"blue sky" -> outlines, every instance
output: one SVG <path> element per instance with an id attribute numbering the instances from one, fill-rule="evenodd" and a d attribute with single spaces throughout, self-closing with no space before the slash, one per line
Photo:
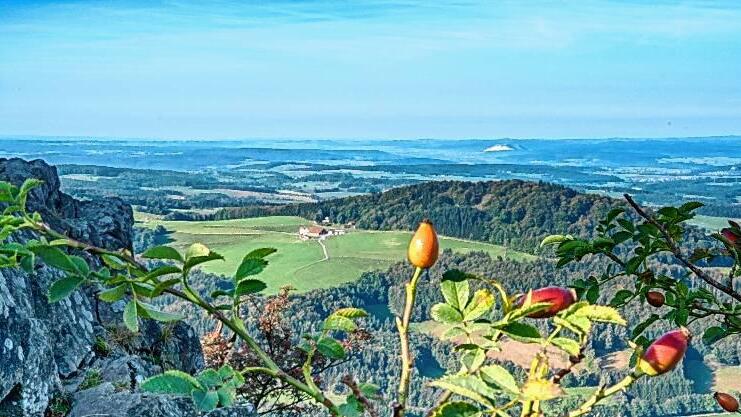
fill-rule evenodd
<path id="1" fill-rule="evenodd" d="M 741 8 L 738 1 L 478 1 L 388 0 L 324 1 L 123 1 L 41 2 L 0 0 L 0 134 L 184 138 L 434 138 L 695 136 L 741 134 Z"/>

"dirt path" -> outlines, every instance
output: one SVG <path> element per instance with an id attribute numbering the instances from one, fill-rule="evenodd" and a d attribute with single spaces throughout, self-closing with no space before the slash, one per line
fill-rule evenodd
<path id="1" fill-rule="evenodd" d="M 317 240 L 319 244 L 322 248 L 324 255 L 324 259 L 321 261 L 325 261 L 329 260 L 329 256 L 328 251 L 325 244 L 324 244 L 323 240 L 319 239 L 320 240 Z"/>

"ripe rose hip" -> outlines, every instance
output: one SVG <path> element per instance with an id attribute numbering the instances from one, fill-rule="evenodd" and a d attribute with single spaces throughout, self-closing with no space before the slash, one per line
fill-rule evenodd
<path id="1" fill-rule="evenodd" d="M 413 236 L 408 248 L 408 258 L 411 264 L 419 268 L 430 268 L 437 260 L 439 253 L 439 245 L 437 235 L 432 223 L 425 218 L 420 224 L 417 230 Z"/>
<path id="2" fill-rule="evenodd" d="M 646 299 L 649 304 L 654 307 L 660 307 L 664 305 L 665 301 L 665 297 L 661 292 L 655 291 L 649 291 L 646 295 Z"/>
<path id="3" fill-rule="evenodd" d="M 549 308 L 529 314 L 528 317 L 533 318 L 547 318 L 553 316 L 572 305 L 576 300 L 576 292 L 572 289 L 552 286 L 534 290 L 532 292 L 531 303 L 552 303 Z M 526 296 L 522 296 L 518 301 L 518 307 L 524 303 Z"/>
<path id="4" fill-rule="evenodd" d="M 651 344 L 641 357 L 638 363 L 638 368 L 647 375 L 654 376 L 663 374 L 673 369 L 683 357 L 687 349 L 690 339 L 690 333 L 686 328 L 682 328 L 666 333 Z"/>
<path id="5" fill-rule="evenodd" d="M 739 403 L 737 399 L 730 395 L 725 393 L 715 392 L 714 397 L 718 404 L 726 411 L 731 412 L 735 412 L 739 410 Z"/>
<path id="6" fill-rule="evenodd" d="M 733 229 L 729 228 L 725 228 L 721 230 L 721 235 L 724 237 L 734 245 L 740 243 L 739 240 L 741 238 Z"/>

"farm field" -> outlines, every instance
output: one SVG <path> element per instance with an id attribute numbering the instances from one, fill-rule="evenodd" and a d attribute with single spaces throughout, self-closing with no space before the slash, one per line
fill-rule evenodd
<path id="1" fill-rule="evenodd" d="M 171 232 L 172 246 L 182 249 L 195 242 L 202 242 L 226 258 L 224 262 L 214 262 L 203 266 L 205 271 L 219 274 L 232 275 L 245 253 L 260 247 L 273 247 L 279 250 L 269 258 L 270 264 L 260 276 L 268 285 L 267 293 L 275 293 L 282 286 L 291 284 L 300 292 L 329 287 L 356 280 L 363 272 L 386 268 L 394 263 L 405 259 L 407 245 L 412 232 L 351 230 L 345 235 L 329 237 L 325 242 L 328 260 L 320 243 L 314 240 L 305 241 L 298 238 L 298 227 L 314 223 L 300 217 L 280 216 L 218 221 L 165 221 L 149 216 L 137 215 L 137 224 L 146 227 L 154 227 L 161 225 Z M 441 249 L 451 249 L 459 252 L 484 251 L 493 256 L 504 256 L 505 248 L 501 246 L 452 238 L 440 237 Z M 518 260 L 535 259 L 533 255 L 507 250 L 505 256 Z"/>
<path id="2" fill-rule="evenodd" d="M 695 218 L 688 221 L 689 223 L 697 226 L 703 228 L 713 231 L 718 231 L 723 228 L 728 226 L 727 218 L 723 217 L 710 216 L 700 215 L 696 215 Z M 739 218 L 734 220 L 739 221 Z"/>

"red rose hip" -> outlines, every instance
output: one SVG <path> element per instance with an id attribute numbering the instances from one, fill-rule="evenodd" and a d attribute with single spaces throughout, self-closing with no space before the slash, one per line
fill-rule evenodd
<path id="1" fill-rule="evenodd" d="M 572 305 L 576 300 L 576 292 L 572 289 L 554 286 L 533 290 L 531 294 L 531 303 L 548 303 L 552 304 L 549 308 L 529 314 L 528 317 L 533 318 L 547 318 L 553 316 Z M 524 302 L 526 296 L 519 298 L 518 305 L 521 306 Z"/>
<path id="2" fill-rule="evenodd" d="M 663 374 L 673 369 L 681 360 L 684 356 L 688 346 L 691 337 L 689 331 L 685 327 L 666 333 L 651 344 L 638 361 L 638 369 L 647 375 L 654 376 Z"/>
<path id="3" fill-rule="evenodd" d="M 649 291 L 646 295 L 646 299 L 648 303 L 649 304 L 654 307 L 660 307 L 664 305 L 665 301 L 665 297 L 661 292 L 655 291 Z"/>
<path id="4" fill-rule="evenodd" d="M 735 245 L 739 243 L 739 238 L 741 238 L 733 229 L 729 228 L 725 228 L 721 230 L 720 234 L 726 239 L 730 242 Z"/>
<path id="5" fill-rule="evenodd" d="M 739 409 L 739 403 L 737 399 L 730 395 L 725 393 L 715 392 L 714 397 L 717 402 L 725 411 L 730 412 L 737 412 Z"/>

